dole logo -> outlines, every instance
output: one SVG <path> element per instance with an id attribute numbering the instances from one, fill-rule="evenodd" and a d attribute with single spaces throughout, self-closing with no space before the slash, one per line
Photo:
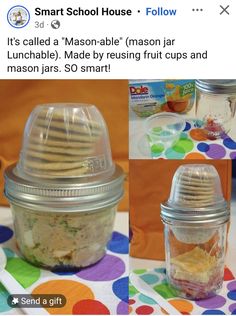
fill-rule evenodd
<path id="1" fill-rule="evenodd" d="M 137 87 L 132 86 L 130 87 L 129 87 L 131 95 L 141 95 L 148 94 L 149 91 L 148 87 L 143 86 Z"/>

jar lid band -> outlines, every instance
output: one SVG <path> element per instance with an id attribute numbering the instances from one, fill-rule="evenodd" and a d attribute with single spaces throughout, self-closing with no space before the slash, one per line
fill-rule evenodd
<path id="1" fill-rule="evenodd" d="M 8 167 L 5 172 L 5 195 L 10 201 L 24 207 L 28 207 L 36 210 L 47 211 L 55 209 L 58 211 L 68 211 L 66 212 L 97 210 L 117 203 L 122 197 L 124 193 L 123 184 L 124 178 L 124 174 L 121 168 L 117 164 L 115 167 L 114 173 L 104 181 L 96 181 L 84 183 L 76 183 L 76 179 L 69 179 L 66 181 L 57 180 L 40 183 L 36 181 L 26 179 L 23 179 L 17 175 L 17 170 L 15 164 Z"/>
<path id="2" fill-rule="evenodd" d="M 232 94 L 236 94 L 236 80 L 212 80 L 198 79 L 200 80 L 196 80 L 196 88 L 197 88 L 202 91 L 210 93 L 223 94 L 228 94 L 226 93 Z"/>
<path id="3" fill-rule="evenodd" d="M 173 221 L 185 224 L 204 223 L 211 223 L 220 224 L 228 221 L 230 216 L 230 210 L 228 206 L 226 200 L 218 206 L 211 207 L 199 208 L 187 208 L 181 209 L 177 208 L 173 208 L 166 203 L 161 204 L 161 216 L 163 220 L 169 223 Z"/>

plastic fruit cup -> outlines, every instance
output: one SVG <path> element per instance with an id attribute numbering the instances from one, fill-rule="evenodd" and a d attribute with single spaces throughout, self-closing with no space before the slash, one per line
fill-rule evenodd
<path id="1" fill-rule="evenodd" d="M 190 101 L 190 99 L 181 99 L 177 100 L 168 100 L 168 102 L 167 103 L 169 108 L 174 112 L 180 113 L 185 112 L 185 111 L 189 105 Z"/>
<path id="2" fill-rule="evenodd" d="M 166 148 L 173 146 L 175 142 L 179 139 L 180 135 L 183 130 L 185 125 L 185 121 L 180 115 L 173 113 L 159 113 L 161 114 L 156 114 L 146 119 L 145 123 L 145 127 L 146 133 L 150 141 L 154 144 L 163 146 Z"/>

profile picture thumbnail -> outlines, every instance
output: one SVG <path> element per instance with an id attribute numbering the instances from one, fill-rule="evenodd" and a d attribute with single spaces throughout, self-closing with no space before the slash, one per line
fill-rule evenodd
<path id="1" fill-rule="evenodd" d="M 24 7 L 19 5 L 11 8 L 8 12 L 7 17 L 9 24 L 13 27 L 18 28 L 22 28 L 26 26 L 29 22 L 30 18 L 30 14 L 28 10 Z"/>

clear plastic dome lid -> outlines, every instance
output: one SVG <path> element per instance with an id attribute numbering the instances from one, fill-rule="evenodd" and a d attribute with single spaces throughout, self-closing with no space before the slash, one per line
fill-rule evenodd
<path id="1" fill-rule="evenodd" d="M 84 177 L 101 175 L 108 176 L 114 171 L 114 166 L 112 160 L 109 136 L 106 124 L 100 112 L 94 105 L 74 104 L 58 104 L 38 105 L 32 112 L 26 124 L 24 132 L 23 144 L 17 166 L 17 172 L 22 176 L 30 176 L 44 178 L 57 178 Z"/>
<path id="2" fill-rule="evenodd" d="M 197 208 L 218 207 L 225 202 L 222 192 L 221 181 L 218 173 L 214 166 L 206 164 L 186 164 L 188 165 L 183 165 L 178 168 L 173 178 L 170 196 L 168 201 L 168 205 L 174 208 L 175 207 L 190 208 L 195 209 Z"/>

